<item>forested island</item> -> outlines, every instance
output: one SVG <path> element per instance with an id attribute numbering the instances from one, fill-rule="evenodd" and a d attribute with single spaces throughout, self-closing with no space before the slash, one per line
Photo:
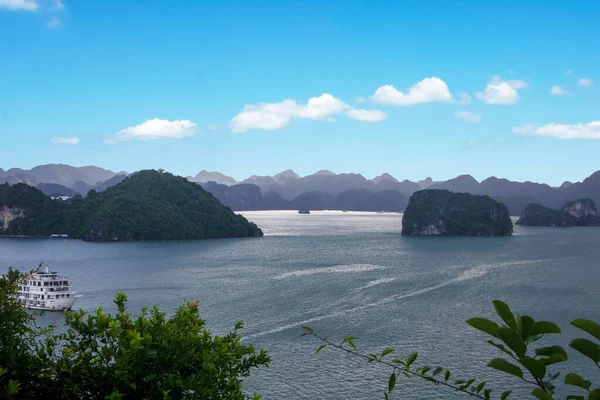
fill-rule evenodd
<path id="1" fill-rule="evenodd" d="M 447 190 L 427 189 L 413 193 L 410 199 L 402 220 L 402 236 L 508 236 L 513 234 L 513 227 L 508 210 L 505 205 L 487 196 L 474 195 L 466 193 L 457 193 Z"/>
<path id="2" fill-rule="evenodd" d="M 566 203 L 560 210 L 545 207 L 539 204 L 533 203 L 527 205 L 516 224 L 524 226 L 572 227 L 575 226 L 600 226 L 600 219 L 595 202 L 590 199 L 580 199 Z"/>
<path id="3" fill-rule="evenodd" d="M 0 185 L 0 235 L 48 236 L 53 233 L 66 233 L 69 237 L 92 241 L 101 241 L 167 240 L 263 236 L 262 230 L 218 201 L 213 195 L 205 191 L 201 186 L 169 173 L 152 170 L 145 170 L 132 174 L 121 182 L 101 193 L 90 191 L 86 197 L 77 196 L 66 202 L 52 200 L 39 190 L 26 184 Z"/>

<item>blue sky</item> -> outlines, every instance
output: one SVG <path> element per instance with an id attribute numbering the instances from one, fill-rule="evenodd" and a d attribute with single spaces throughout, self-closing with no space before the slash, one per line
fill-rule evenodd
<path id="1" fill-rule="evenodd" d="M 494 176 L 559 184 L 566 180 L 581 180 L 600 168 L 600 24 L 600 3 L 596 1 L 351 1 L 279 1 L 45 0 L 0 0 L 0 168 L 26 168 L 45 163 L 92 164 L 115 170 L 132 171 L 145 168 L 161 168 L 183 175 L 192 175 L 203 169 L 220 171 L 241 179 L 253 174 L 269 176 L 290 167 L 303 176 L 321 169 L 363 173 L 368 179 L 386 171 L 400 179 L 447 179 L 467 172 L 479 180 Z"/>

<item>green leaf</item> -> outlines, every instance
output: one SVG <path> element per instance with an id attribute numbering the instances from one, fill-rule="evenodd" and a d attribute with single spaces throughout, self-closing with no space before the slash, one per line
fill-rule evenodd
<path id="1" fill-rule="evenodd" d="M 599 389 L 595 389 L 590 392 L 588 396 L 588 400 L 600 400 L 600 387 Z"/>
<path id="2" fill-rule="evenodd" d="M 503 326 L 498 329 L 498 333 L 502 341 L 512 350 L 516 353 L 518 357 L 524 357 L 527 349 L 526 345 L 522 338 L 518 334 L 512 330 L 508 328 Z"/>
<path id="3" fill-rule="evenodd" d="M 530 337 L 532 335 L 533 329 L 535 322 L 531 317 L 527 316 L 523 316 L 519 318 L 521 322 L 520 324 L 521 328 L 521 336 L 524 341 L 527 341 Z"/>
<path id="4" fill-rule="evenodd" d="M 484 390 L 484 396 L 486 400 L 489 400 L 490 398 L 490 397 L 492 390 L 488 388 Z"/>
<path id="5" fill-rule="evenodd" d="M 447 382 L 451 375 L 450 371 L 446 370 L 444 378 L 445 382 Z"/>
<path id="6" fill-rule="evenodd" d="M 443 368 L 439 367 L 435 369 L 432 374 L 434 376 L 442 372 L 443 370 Z"/>
<path id="7" fill-rule="evenodd" d="M 301 328 L 307 332 L 312 333 L 313 333 L 313 329 L 308 326 L 304 325 L 300 325 Z"/>
<path id="8" fill-rule="evenodd" d="M 380 356 L 380 360 L 381 359 L 387 355 L 394 352 L 394 349 L 390 348 L 388 348 L 383 351 L 382 352 Z"/>
<path id="9" fill-rule="evenodd" d="M 585 400 L 585 398 L 584 396 L 568 395 L 566 398 L 566 400 Z"/>
<path id="10" fill-rule="evenodd" d="M 570 346 L 571 347 L 582 354 L 591 359 L 596 363 L 600 362 L 600 347 L 595 343 L 583 338 L 578 338 L 571 341 Z"/>
<path id="11" fill-rule="evenodd" d="M 514 316 L 507 304 L 499 300 L 494 300 L 493 305 L 497 313 L 501 318 L 511 329 L 516 330 L 517 328 L 517 324 Z"/>
<path id="12" fill-rule="evenodd" d="M 465 322 L 476 329 L 500 339 L 496 331 L 499 327 L 499 325 L 492 321 L 484 318 L 471 318 Z"/>
<path id="13" fill-rule="evenodd" d="M 560 334 L 561 332 L 560 328 L 555 324 L 551 322 L 547 321 L 537 321 L 534 325 L 532 333 L 532 336 L 536 335 L 547 334 Z"/>
<path id="14" fill-rule="evenodd" d="M 315 353 L 315 355 L 319 353 L 321 350 L 327 346 L 327 344 L 322 344 L 324 345 L 319 346 Z"/>
<path id="15" fill-rule="evenodd" d="M 557 363 L 567 361 L 567 358 L 560 354 L 553 354 L 549 357 L 545 358 L 541 358 L 540 361 L 546 366 Z"/>
<path id="16" fill-rule="evenodd" d="M 543 400 L 553 400 L 552 396 L 543 390 L 539 388 L 536 388 L 530 393 L 538 399 Z"/>
<path id="17" fill-rule="evenodd" d="M 571 322 L 572 325 L 588 333 L 593 336 L 600 341 L 600 325 L 592 320 L 586 319 L 580 318 L 582 319 L 577 319 Z"/>
<path id="18" fill-rule="evenodd" d="M 561 355 L 566 359 L 568 358 L 567 354 L 563 347 L 559 346 L 548 346 L 550 347 L 545 347 L 536 349 L 535 351 L 536 355 L 541 356 L 546 356 L 548 357 L 557 354 Z"/>
<path id="19" fill-rule="evenodd" d="M 500 344 L 498 344 L 490 340 L 488 340 L 487 343 L 488 343 L 499 349 L 511 357 L 511 358 L 514 357 L 513 353 L 506 349 L 504 345 Z"/>
<path id="20" fill-rule="evenodd" d="M 524 358 L 517 361 L 522 365 L 538 379 L 543 379 L 546 373 L 546 366 L 540 361 L 530 358 Z"/>
<path id="21" fill-rule="evenodd" d="M 477 393 L 481 392 L 486 384 L 486 382 L 484 381 L 482 382 L 478 385 L 476 389 L 476 393 Z"/>
<path id="22" fill-rule="evenodd" d="M 356 347 L 353 341 L 359 338 L 352 336 L 350 337 L 344 338 L 341 344 L 348 343 L 355 351 L 356 349 Z"/>
<path id="23" fill-rule="evenodd" d="M 423 375 L 425 374 L 430 370 L 432 369 L 428 366 L 426 366 L 422 368 L 421 373 Z"/>
<path id="24" fill-rule="evenodd" d="M 416 352 L 412 353 L 407 357 L 406 366 L 407 369 L 410 369 L 411 364 L 417 359 L 418 354 L 419 353 Z"/>
<path id="25" fill-rule="evenodd" d="M 570 373 L 565 376 L 564 384 L 575 386 L 582 388 L 588 391 L 591 385 L 591 382 L 586 380 L 579 375 L 575 373 Z"/>
<path id="26" fill-rule="evenodd" d="M 518 367 L 514 365 L 503 359 L 495 358 L 490 361 L 487 366 L 498 370 L 518 377 L 523 379 L 523 374 L 522 370 Z"/>
<path id="27" fill-rule="evenodd" d="M 388 383 L 388 393 L 391 393 L 394 389 L 396 382 L 396 375 L 394 371 L 390 376 Z"/>
<path id="28" fill-rule="evenodd" d="M 504 400 L 509 397 L 509 395 L 513 392 L 510 390 L 503 392 L 500 399 L 503 400 Z"/>

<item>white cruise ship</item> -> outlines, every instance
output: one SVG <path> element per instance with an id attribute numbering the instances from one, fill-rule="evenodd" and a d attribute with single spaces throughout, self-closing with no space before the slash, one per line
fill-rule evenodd
<path id="1" fill-rule="evenodd" d="M 19 286 L 18 297 L 24 308 L 53 311 L 52 310 L 58 311 L 71 309 L 76 299 L 76 293 L 71 287 L 68 277 L 62 276 L 55 272 L 49 271 L 47 267 L 40 271 L 42 264 L 36 271 L 31 274 L 26 276 L 24 281 L 20 282 Z"/>

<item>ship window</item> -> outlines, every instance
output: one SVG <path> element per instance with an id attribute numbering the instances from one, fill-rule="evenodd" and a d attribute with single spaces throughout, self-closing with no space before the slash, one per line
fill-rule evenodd
<path id="1" fill-rule="evenodd" d="M 44 282 L 44 286 L 48 286 L 48 282 Z"/>
<path id="2" fill-rule="evenodd" d="M 41 282 L 39 280 L 37 286 L 41 286 Z"/>
<path id="3" fill-rule="evenodd" d="M 67 294 L 66 297 L 69 298 L 70 298 L 70 294 Z"/>
<path id="4" fill-rule="evenodd" d="M 42 301 L 44 299 L 44 295 L 42 295 L 41 297 Z"/>

